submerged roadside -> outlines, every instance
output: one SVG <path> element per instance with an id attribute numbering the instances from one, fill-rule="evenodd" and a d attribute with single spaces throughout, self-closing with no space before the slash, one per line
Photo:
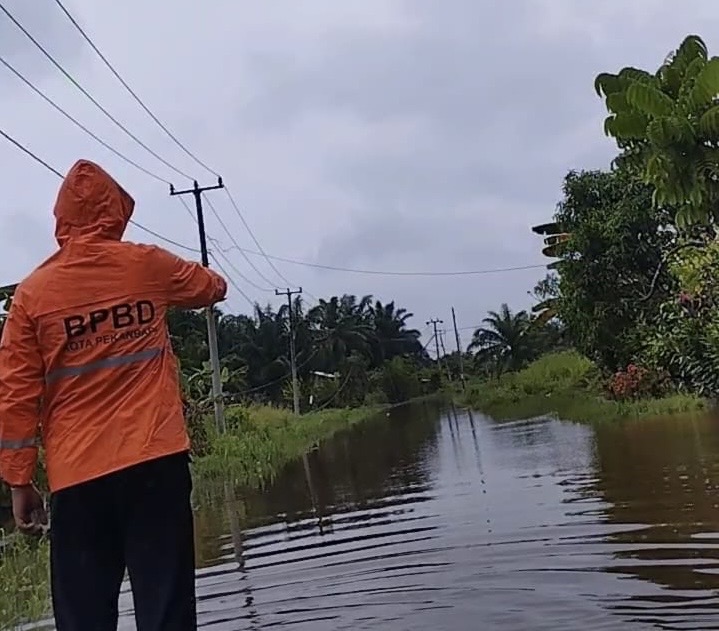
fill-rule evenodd
<path id="1" fill-rule="evenodd" d="M 505 374 L 498 378 L 469 384 L 466 392 L 456 394 L 457 399 L 464 405 L 479 410 L 500 421 L 525 419 L 550 414 L 569 421 L 592 423 L 633 418 L 662 417 L 699 413 L 708 409 L 708 401 L 695 395 L 683 393 L 671 393 L 661 397 L 637 397 L 620 400 L 608 398 L 598 370 L 591 361 L 574 352 L 568 351 L 544 356 L 518 372 Z"/>
<path id="2" fill-rule="evenodd" d="M 298 417 L 285 409 L 259 406 L 251 407 L 232 406 L 226 409 L 227 433 L 219 436 L 205 417 L 189 423 L 195 451 L 193 473 L 197 499 L 201 501 L 210 494 L 211 482 L 218 480 L 229 480 L 237 486 L 260 488 L 271 482 L 283 465 L 307 452 L 322 440 L 328 438 L 339 431 L 376 417 L 384 408 L 377 406 L 352 409 L 333 409 L 311 413 Z M 50 613 L 49 546 L 46 539 L 32 540 L 12 535 L 4 536 L 0 534 L 0 629 L 14 629 L 23 623 L 41 619 Z"/>

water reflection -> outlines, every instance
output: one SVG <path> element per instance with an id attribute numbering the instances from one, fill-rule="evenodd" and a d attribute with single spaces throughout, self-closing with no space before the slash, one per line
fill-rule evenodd
<path id="1" fill-rule="evenodd" d="M 653 421 L 587 427 L 546 418 L 499 424 L 477 413 L 426 403 L 361 426 L 326 443 L 286 469 L 272 487 L 261 493 L 224 485 L 219 494 L 224 500 L 197 513 L 198 589 L 201 628 L 223 630 L 289 628 L 295 630 L 375 629 L 390 630 L 481 630 L 719 629 L 717 528 L 719 471 L 719 430 L 713 420 Z M 131 629 L 131 603 L 125 593 L 122 628 Z"/>
<path id="2" fill-rule="evenodd" d="M 606 512 L 609 522 L 622 527 L 606 537 L 613 545 L 615 562 L 611 570 L 645 582 L 652 588 L 643 586 L 626 594 L 612 606 L 629 618 L 660 624 L 665 628 L 719 629 L 719 601 L 716 596 L 719 585 L 719 556 L 717 524 L 719 513 L 719 433 L 714 419 L 686 419 L 681 421 L 655 421 L 601 427 L 596 431 L 598 481 L 597 488 L 610 504 Z"/>

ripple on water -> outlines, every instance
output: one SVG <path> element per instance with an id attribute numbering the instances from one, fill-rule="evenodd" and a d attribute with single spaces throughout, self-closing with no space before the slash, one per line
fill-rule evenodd
<path id="1" fill-rule="evenodd" d="M 198 608 L 201 628 L 224 630 L 288 628 L 294 630 L 376 629 L 387 630 L 568 630 L 719 629 L 719 560 L 716 489 L 719 481 L 719 432 L 711 421 L 609 424 L 592 429 L 547 418 L 498 424 L 480 415 L 425 406 L 410 408 L 327 442 L 310 455 L 309 480 L 301 463 L 294 463 L 263 493 L 232 490 L 225 503 L 207 508 L 197 515 L 198 569 Z M 132 629 L 130 594 L 123 593 L 121 629 Z"/>

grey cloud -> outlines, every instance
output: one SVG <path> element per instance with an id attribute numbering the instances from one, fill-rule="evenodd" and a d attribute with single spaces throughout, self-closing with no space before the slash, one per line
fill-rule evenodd
<path id="1" fill-rule="evenodd" d="M 8 0 L 2 3 L 23 27 L 53 55 L 64 63 L 72 63 L 82 56 L 83 46 L 78 35 L 54 2 L 39 2 L 35 0 Z M 39 77 L 56 72 L 50 62 L 12 22 L 4 13 L 0 11 L 0 54 L 23 72 L 28 72 L 35 80 Z M 20 85 L 2 67 L 0 74 L 0 85 L 7 85 L 8 90 Z"/>
<path id="2" fill-rule="evenodd" d="M 157 3 L 65 0 L 123 74 L 183 140 L 223 173 L 267 252 L 326 263 L 381 269 L 492 268 L 542 262 L 539 239 L 528 228 L 548 218 L 560 196 L 562 178 L 569 168 L 606 167 L 615 149 L 601 134 L 602 104 L 593 92 L 593 75 L 629 64 L 652 67 L 688 32 L 713 33 L 718 27 L 719 5 L 709 0 L 688 0 L 691 9 L 650 0 L 587 2 L 576 0 L 375 0 L 311 0 L 283 5 L 217 0 L 205 3 L 182 0 L 172 13 Z M 396 278 L 324 272 L 277 263 L 290 280 L 317 295 L 347 291 L 394 298 L 417 314 L 417 323 L 455 304 L 463 324 L 472 324 L 504 300 L 525 307 L 527 291 L 544 270 L 461 278 Z M 149 181 L 47 112 L 46 106 L 21 91 L 2 103 L 3 123 L 50 161 L 65 168 L 79 155 L 98 157 L 138 198 L 137 220 L 180 242 L 196 245 L 195 227 L 163 185 Z M 194 166 L 121 91 L 51 1 L 37 12 L 38 0 L 10 0 L 9 5 L 115 114 L 162 154 L 196 172 Z M 37 263 L 52 244 L 49 211 L 57 182 L 11 148 L 1 144 L 0 151 L 10 192 L 0 211 L 0 233 L 7 256 L 4 274 L 15 275 Z M 8 56 L 102 136 L 143 164 L 171 175 L 79 98 L 63 79 L 49 78 L 52 67 L 0 16 L 0 53 Z M 255 248 L 223 196 L 216 197 L 219 210 L 241 244 Z M 228 243 L 213 216 L 208 215 L 208 229 Z M 258 280 L 238 256 L 233 262 Z M 234 293 L 233 307 L 246 307 Z M 10 86 L 0 68 L 3 91 Z M 267 297 L 247 287 L 251 297 Z"/>

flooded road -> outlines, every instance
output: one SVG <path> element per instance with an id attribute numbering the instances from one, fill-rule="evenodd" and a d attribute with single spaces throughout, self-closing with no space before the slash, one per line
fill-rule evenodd
<path id="1" fill-rule="evenodd" d="M 310 485 L 301 462 L 291 465 L 267 493 L 239 496 L 228 505 L 202 512 L 198 518 L 199 606 L 202 628 L 229 629 L 521 630 L 526 629 L 719 629 L 719 528 L 719 425 L 713 421 L 647 421 L 593 428 L 550 420 L 498 424 L 480 415 L 423 405 L 362 426 L 323 445 L 309 457 Z"/>
<path id="2" fill-rule="evenodd" d="M 309 478 L 301 460 L 291 464 L 272 487 L 262 494 L 227 488 L 228 501 L 200 511 L 197 524 L 199 615 L 203 630 L 288 629 L 293 631 L 357 629 L 406 630 L 568 630 L 719 629 L 719 423 L 709 420 L 646 421 L 590 427 L 550 420 L 497 424 L 481 415 L 424 404 L 368 423 L 325 443 L 307 459 Z M 124 596 L 122 628 L 132 629 L 129 597 Z"/>

